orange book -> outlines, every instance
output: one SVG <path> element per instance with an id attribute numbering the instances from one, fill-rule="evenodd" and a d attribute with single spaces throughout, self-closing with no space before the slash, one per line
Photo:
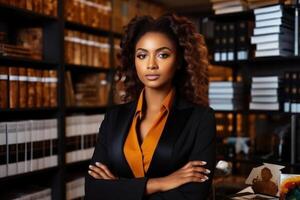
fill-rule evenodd
<path id="1" fill-rule="evenodd" d="M 6 67 L 1 66 L 0 69 L 0 109 L 6 109 L 8 106 L 8 68 Z"/>
<path id="2" fill-rule="evenodd" d="M 44 69 L 42 77 L 43 75 L 42 81 L 43 79 L 43 86 L 42 84 L 43 89 L 42 92 L 43 90 L 42 99 L 42 106 L 45 107 L 49 107 L 50 105 L 50 83 L 47 81 L 49 76 L 49 71 Z"/>
<path id="3" fill-rule="evenodd" d="M 9 70 L 9 108 L 13 109 L 18 108 L 19 88 L 18 79 L 18 70 L 19 72 L 18 68 L 14 67 L 10 67 Z"/>
<path id="4" fill-rule="evenodd" d="M 43 96 L 43 82 L 42 77 L 43 73 L 42 70 L 36 70 L 36 75 L 37 79 L 36 86 L 36 107 L 42 107 L 43 103 L 42 94 Z"/>
<path id="5" fill-rule="evenodd" d="M 49 70 L 49 75 L 48 79 L 50 83 L 50 106 L 52 107 L 56 107 L 57 105 L 57 71 L 55 70 Z"/>
<path id="6" fill-rule="evenodd" d="M 19 101 L 19 108 L 27 108 L 27 98 L 28 100 L 27 95 L 28 90 L 27 87 L 27 79 L 28 81 L 27 74 L 27 69 L 25 68 L 19 68 L 19 99 L 18 97 Z"/>
<path id="7" fill-rule="evenodd" d="M 31 108 L 36 107 L 36 85 L 37 83 L 36 70 L 28 68 L 30 69 L 27 70 L 28 80 L 28 108 Z"/>

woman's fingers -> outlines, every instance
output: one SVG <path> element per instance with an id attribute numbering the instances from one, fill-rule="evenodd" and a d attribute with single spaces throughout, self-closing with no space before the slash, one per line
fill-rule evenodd
<path id="1" fill-rule="evenodd" d="M 96 166 L 90 165 L 89 166 L 90 171 L 94 172 L 95 173 L 99 175 L 97 176 L 99 176 L 103 179 L 111 179 L 105 172 L 104 170 Z"/>
<path id="2" fill-rule="evenodd" d="M 182 168 L 186 169 L 184 168 L 189 168 L 195 166 L 203 166 L 207 164 L 205 161 L 200 161 L 196 160 L 194 161 L 190 161 Z"/>
<path id="3" fill-rule="evenodd" d="M 92 171 L 93 170 L 88 170 L 89 176 L 90 174 L 93 178 L 98 179 L 102 179 L 102 178 L 99 174 Z"/>
<path id="4" fill-rule="evenodd" d="M 96 166 L 97 166 L 103 170 L 106 174 L 108 176 L 112 179 L 116 179 L 116 178 L 110 171 L 107 167 L 106 165 L 102 164 L 103 163 L 96 162 Z"/>

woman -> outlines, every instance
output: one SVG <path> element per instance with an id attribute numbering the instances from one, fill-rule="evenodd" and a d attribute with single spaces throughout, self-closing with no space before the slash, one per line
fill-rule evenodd
<path id="1" fill-rule="evenodd" d="M 100 128 L 97 144 L 86 177 L 85 193 L 86 199 L 123 200 L 140 200 L 144 199 L 159 200 L 195 200 L 206 199 L 210 191 L 215 163 L 215 120 L 213 110 L 207 106 L 207 51 L 203 37 L 197 34 L 192 23 L 185 18 L 170 14 L 166 14 L 155 20 L 149 16 L 137 17 L 131 20 L 125 29 L 121 44 L 121 73 L 126 76 L 125 86 L 127 94 L 124 98 L 128 103 L 111 108 L 106 114 Z"/>

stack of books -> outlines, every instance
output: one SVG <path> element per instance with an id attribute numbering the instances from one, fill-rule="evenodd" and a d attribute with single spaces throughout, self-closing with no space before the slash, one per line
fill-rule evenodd
<path id="1" fill-rule="evenodd" d="M 280 56 L 289 56 L 293 55 L 293 46 L 294 36 L 293 19 L 292 14 L 288 13 L 288 11 L 281 5 L 271 6 L 262 8 L 254 9 L 255 17 L 255 27 L 253 33 L 255 34 L 251 38 L 251 43 L 256 45 L 255 57 Z"/>
<path id="2" fill-rule="evenodd" d="M 277 76 L 263 76 L 261 77 L 252 77 L 251 92 L 251 101 L 249 107 L 250 110 L 280 110 L 281 106 L 280 107 L 281 87 L 281 82 L 279 77 Z"/>
<path id="3" fill-rule="evenodd" d="M 92 115 L 84 116 L 86 115 L 68 116 L 66 119 L 66 152 L 67 150 L 66 157 L 66 163 L 71 163 L 91 159 L 93 151 L 95 146 L 100 124 L 101 124 L 104 118 L 103 114 L 99 115 Z"/>
<path id="4" fill-rule="evenodd" d="M 220 81 L 216 82 L 210 82 L 209 85 L 209 103 L 212 108 L 216 110 L 222 110 L 227 111 L 225 110 L 231 111 L 240 110 L 242 107 L 242 102 L 241 98 L 242 94 L 242 85 L 240 82 L 224 81 Z"/>
<path id="5" fill-rule="evenodd" d="M 284 77 L 283 84 L 284 92 L 283 96 L 284 100 L 284 112 L 299 113 L 300 113 L 300 72 L 298 71 L 288 71 L 284 72 Z"/>
<path id="6" fill-rule="evenodd" d="M 246 1 L 244 0 L 210 0 L 213 5 L 212 6 L 213 9 L 217 15 L 220 14 L 232 13 L 236 12 L 240 12 L 248 9 L 248 6 Z"/>
<path id="7" fill-rule="evenodd" d="M 85 183 L 85 178 L 83 177 L 79 177 L 75 179 L 67 182 L 66 185 L 66 200 L 79 199 L 83 199 L 85 195 L 84 187 Z"/>
<path id="8" fill-rule="evenodd" d="M 268 6 L 276 4 L 282 3 L 285 1 L 283 0 L 248 0 L 248 4 L 250 9 L 254 9 L 260 7 Z"/>

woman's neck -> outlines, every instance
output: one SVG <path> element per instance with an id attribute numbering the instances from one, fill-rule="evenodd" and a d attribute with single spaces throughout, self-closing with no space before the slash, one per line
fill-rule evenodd
<path id="1" fill-rule="evenodd" d="M 145 88 L 145 98 L 147 106 L 147 110 L 150 111 L 159 111 L 162 105 L 163 101 L 168 94 L 172 88 L 172 86 L 165 89 L 161 90 L 154 89 L 146 87 Z"/>

